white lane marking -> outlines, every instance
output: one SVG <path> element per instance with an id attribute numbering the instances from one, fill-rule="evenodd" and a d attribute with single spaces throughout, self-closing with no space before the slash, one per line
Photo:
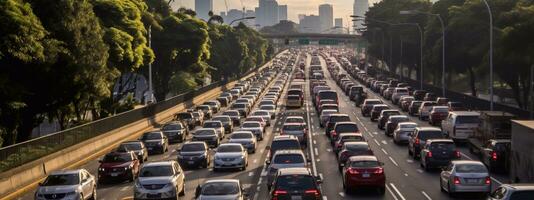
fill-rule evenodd
<path id="1" fill-rule="evenodd" d="M 421 192 L 428 200 L 432 200 L 432 199 L 425 191 L 421 191 Z"/>
<path id="2" fill-rule="evenodd" d="M 254 172 L 249 172 L 248 175 L 250 177 L 254 175 Z"/>
<path id="3" fill-rule="evenodd" d="M 390 156 L 388 156 L 390 160 L 391 160 L 394 165 L 399 166 L 395 160 Z"/>
<path id="4" fill-rule="evenodd" d="M 371 138 L 375 138 L 374 137 L 372 134 L 368 133 L 368 134 Z"/>
<path id="5" fill-rule="evenodd" d="M 316 140 L 313 140 L 313 144 L 316 144 Z"/>
<path id="6" fill-rule="evenodd" d="M 325 149 L 328 151 L 326 152 L 330 152 L 333 151 L 329 148 Z"/>
<path id="7" fill-rule="evenodd" d="M 498 184 L 501 185 L 504 184 L 495 178 L 491 176 L 490 175 L 491 180 L 492 180 Z M 465 157 L 470 160 L 474 160 L 472 158 L 463 153 L 460 154 L 464 157 Z"/>
<path id="8" fill-rule="evenodd" d="M 367 133 L 368 131 L 367 127 L 363 126 L 363 128 L 364 128 Z"/>
<path id="9" fill-rule="evenodd" d="M 407 177 L 409 175 L 406 173 L 403 175 Z"/>
<path id="10" fill-rule="evenodd" d="M 260 185 L 262 182 L 262 177 L 260 177 L 258 181 L 257 185 Z"/>
<path id="11" fill-rule="evenodd" d="M 379 146 L 380 146 L 380 142 L 379 144 L 378 140 L 374 139 L 372 140 Z"/>
<path id="12" fill-rule="evenodd" d="M 264 151 L 264 149 L 260 149 L 260 153 L 263 153 Z"/>
<path id="13" fill-rule="evenodd" d="M 327 196 L 323 196 L 323 200 L 327 200 Z"/>
<path id="14" fill-rule="evenodd" d="M 393 183 L 390 183 L 390 185 L 392 188 L 399 196 L 402 200 L 406 200 L 402 194 L 396 187 Z"/>
<path id="15" fill-rule="evenodd" d="M 405 160 L 409 163 L 413 163 L 414 161 L 410 159 Z"/>
<path id="16" fill-rule="evenodd" d="M 317 170 L 315 162 L 315 157 L 312 151 L 313 145 L 312 141 L 312 137 L 308 137 L 308 139 L 310 146 L 309 148 L 311 156 L 312 163 L 312 167 L 315 177 L 317 174 Z M 308 122 L 308 124 L 311 124 L 310 121 L 311 118 L 310 117 L 309 107 L 307 105 L 306 107 L 306 111 Z M 310 131 L 315 135 L 314 131 L 313 130 L 313 126 L 310 126 Z M 308 87 L 307 85 L 306 87 Z"/>
<path id="17" fill-rule="evenodd" d="M 345 193 L 343 192 L 339 192 L 338 194 L 340 195 L 338 196 L 345 197 Z"/>
<path id="18" fill-rule="evenodd" d="M 381 142 L 386 145 L 387 145 L 387 141 L 383 140 Z"/>
<path id="19" fill-rule="evenodd" d="M 319 155 L 318 150 L 317 148 L 314 148 L 314 151 L 317 156 Z"/>
<path id="20" fill-rule="evenodd" d="M 383 154 L 388 155 L 387 151 L 382 148 L 380 149 L 385 153 Z"/>
<path id="21" fill-rule="evenodd" d="M 394 193 L 386 183 L 386 188 L 391 195 L 392 195 L 395 200 L 399 200 L 398 199 Z"/>
<path id="22" fill-rule="evenodd" d="M 378 132 L 373 132 L 374 135 L 378 135 Z"/>
<path id="23" fill-rule="evenodd" d="M 420 173 L 423 173 L 423 170 L 422 169 L 418 169 L 416 170 Z"/>

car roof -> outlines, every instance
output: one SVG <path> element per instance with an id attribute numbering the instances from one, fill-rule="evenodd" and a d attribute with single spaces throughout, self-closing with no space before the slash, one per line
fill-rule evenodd
<path id="1" fill-rule="evenodd" d="M 377 161 L 379 160 L 375 157 L 377 156 L 364 155 L 360 155 L 358 156 L 353 156 L 349 157 L 349 161 Z"/>
<path id="2" fill-rule="evenodd" d="M 311 175 L 311 173 L 308 168 L 300 167 L 296 168 L 282 168 L 277 171 L 279 171 L 279 175 Z"/>
<path id="3" fill-rule="evenodd" d="M 484 165 L 483 163 L 479 161 L 469 160 L 452 160 L 451 163 L 454 164 L 471 164 Z"/>
<path id="4" fill-rule="evenodd" d="M 471 116 L 479 116 L 480 114 L 480 113 L 472 111 L 452 111 L 454 112 L 450 112 L 450 114 L 456 115 Z"/>
<path id="5" fill-rule="evenodd" d="M 338 122 L 334 125 L 336 126 L 341 125 L 350 125 L 348 124 L 353 125 L 357 125 L 357 123 L 355 122 Z"/>
<path id="6" fill-rule="evenodd" d="M 408 118 L 408 116 L 404 115 L 393 115 L 389 116 L 389 118 Z"/>
<path id="7" fill-rule="evenodd" d="M 303 124 L 301 123 L 284 123 L 283 126 L 300 126 Z"/>
<path id="8" fill-rule="evenodd" d="M 206 183 L 204 184 L 209 183 L 225 182 L 237 183 L 239 183 L 241 182 L 237 179 L 210 179 L 204 182 Z"/>
<path id="9" fill-rule="evenodd" d="M 439 128 L 435 127 L 416 127 L 416 129 L 418 129 L 420 131 L 443 131 Z"/>
<path id="10" fill-rule="evenodd" d="M 373 107 L 390 107 L 386 104 L 374 104 Z"/>
<path id="11" fill-rule="evenodd" d="M 455 142 L 451 139 L 430 139 L 426 141 L 428 142 L 427 143 L 443 142 L 453 143 Z"/>
<path id="12" fill-rule="evenodd" d="M 397 125 L 417 125 L 417 123 L 415 122 L 401 122 Z"/>
<path id="13" fill-rule="evenodd" d="M 171 165 L 173 161 L 160 161 L 156 162 L 148 162 L 143 164 L 143 167 L 154 166 L 162 166 Z"/>
<path id="14" fill-rule="evenodd" d="M 134 140 L 130 141 L 125 141 L 120 144 L 134 143 L 144 143 L 142 141 Z"/>
<path id="15" fill-rule="evenodd" d="M 433 106 L 433 109 L 440 108 L 447 109 L 450 107 L 446 106 Z"/>
<path id="16" fill-rule="evenodd" d="M 189 142 L 184 142 L 186 143 L 182 144 L 182 146 L 185 145 L 202 144 L 206 144 L 205 143 L 204 141 L 187 141 Z"/>
<path id="17" fill-rule="evenodd" d="M 359 133 L 341 133 L 340 135 L 339 133 L 339 137 L 346 136 L 363 136 L 363 134 Z"/>
<path id="18" fill-rule="evenodd" d="M 56 175 L 71 174 L 76 174 L 81 173 L 79 172 L 83 169 L 73 169 L 71 170 L 64 170 L 54 171 L 49 174 L 52 175 Z"/>
<path id="19" fill-rule="evenodd" d="M 219 147 L 224 146 L 238 146 L 242 147 L 242 145 L 237 143 L 222 143 L 224 144 L 220 144 Z"/>
<path id="20" fill-rule="evenodd" d="M 304 152 L 303 154 L 302 150 L 290 149 L 283 149 L 285 150 L 280 150 L 276 151 L 275 155 L 284 154 L 299 154 L 304 156 Z"/>

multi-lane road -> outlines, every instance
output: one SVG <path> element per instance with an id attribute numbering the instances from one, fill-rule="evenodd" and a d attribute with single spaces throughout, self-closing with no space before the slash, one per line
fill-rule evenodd
<path id="1" fill-rule="evenodd" d="M 360 110 L 342 91 L 327 72 L 325 58 L 320 58 L 327 83 L 330 87 L 338 92 L 340 112 L 349 115 L 353 121 L 358 123 L 363 134 L 378 159 L 385 163 L 386 183 L 386 195 L 380 195 L 373 192 L 361 192 L 347 195 L 343 191 L 341 175 L 337 168 L 336 156 L 333 152 L 329 140 L 324 134 L 324 129 L 319 127 L 318 114 L 314 109 L 309 91 L 309 79 L 305 79 L 305 102 L 303 108 L 288 110 L 284 107 L 287 88 L 291 80 L 288 81 L 278 103 L 277 116 L 270 127 L 266 129 L 266 139 L 258 143 L 257 152 L 249 155 L 249 167 L 244 171 L 236 171 L 214 172 L 212 168 L 202 169 L 185 169 L 186 183 L 186 194 L 183 199 L 194 199 L 194 193 L 196 186 L 209 179 L 222 178 L 229 178 L 240 179 L 244 184 L 250 199 L 257 200 L 269 199 L 269 193 L 266 186 L 266 174 L 265 160 L 268 152 L 266 148 L 271 142 L 274 136 L 279 133 L 286 116 L 290 113 L 302 113 L 307 121 L 310 135 L 308 148 L 304 151 L 311 160 L 311 169 L 314 174 L 323 177 L 321 189 L 324 200 L 331 199 L 392 199 L 396 200 L 437 199 L 451 199 L 448 195 L 440 191 L 439 184 L 439 171 L 427 172 L 421 169 L 418 162 L 409 157 L 406 146 L 400 146 L 393 143 L 391 138 L 384 135 L 383 131 L 376 127 L 376 123 L 361 115 Z M 133 182 L 128 182 L 112 184 L 98 184 L 98 199 L 112 200 L 133 198 Z M 156 161 L 176 159 L 177 155 L 175 150 L 179 148 L 181 144 L 174 144 L 170 146 L 170 151 L 161 155 L 150 156 L 148 161 Z M 99 164 L 98 160 L 93 160 L 80 167 L 87 169 L 96 176 Z M 492 174 L 493 188 L 503 182 L 507 182 L 506 177 Z M 463 159 L 477 159 L 466 148 L 459 146 Z M 427 122 L 419 121 L 416 117 L 411 117 L 412 122 L 416 122 L 421 126 L 429 126 Z M 33 191 L 19 198 L 22 199 L 33 199 Z M 308 54 L 306 61 L 306 69 L 308 71 L 312 56 Z M 369 98 L 382 98 L 368 90 Z M 476 195 L 467 195 L 459 198 L 484 198 Z M 395 106 L 383 99 L 391 108 Z"/>

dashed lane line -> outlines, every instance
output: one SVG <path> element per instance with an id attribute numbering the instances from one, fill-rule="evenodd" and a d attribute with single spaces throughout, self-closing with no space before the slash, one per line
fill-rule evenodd
<path id="1" fill-rule="evenodd" d="M 398 167 L 399 166 L 395 160 L 390 156 L 387 157 L 391 160 L 392 163 Z"/>
<path id="2" fill-rule="evenodd" d="M 421 191 L 421 192 L 428 200 L 432 200 L 432 199 L 425 191 Z"/>
<path id="3" fill-rule="evenodd" d="M 317 148 L 314 148 L 315 155 L 319 156 L 317 155 L 319 155 L 318 150 Z"/>
<path id="4" fill-rule="evenodd" d="M 379 142 L 377 141 L 379 140 L 373 139 L 374 142 L 379 146 L 381 146 Z"/>
<path id="5" fill-rule="evenodd" d="M 398 199 L 394 192 L 390 189 L 389 185 L 386 184 L 386 188 L 388 191 L 392 196 L 395 200 L 399 200 Z"/>
<path id="6" fill-rule="evenodd" d="M 387 151 L 385 149 L 381 148 L 382 152 L 386 155 L 388 155 Z"/>
<path id="7" fill-rule="evenodd" d="M 393 183 L 390 183 L 391 188 L 396 192 L 401 199 L 402 200 L 406 200 L 402 194 Z"/>

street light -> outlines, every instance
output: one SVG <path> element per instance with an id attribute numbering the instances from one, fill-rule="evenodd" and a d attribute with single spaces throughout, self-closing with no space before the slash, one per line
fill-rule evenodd
<path id="1" fill-rule="evenodd" d="M 251 19 L 255 19 L 257 17 L 250 16 L 252 17 L 245 17 L 236 19 L 232 21 L 231 22 L 229 25 L 230 26 L 235 22 L 245 20 Z"/>
<path id="2" fill-rule="evenodd" d="M 442 85 L 442 96 L 445 97 L 445 87 L 446 89 L 445 80 L 445 26 L 443 20 L 439 14 L 430 13 L 426 12 L 422 12 L 417 10 L 406 10 L 402 11 L 399 11 L 399 14 L 404 15 L 424 14 L 426 15 L 433 16 L 437 17 L 439 20 L 441 25 L 442 31 L 442 81 L 441 79 Z"/>
<path id="3" fill-rule="evenodd" d="M 489 25 L 490 23 L 489 32 L 489 46 L 489 55 L 490 75 L 490 110 L 493 111 L 494 107 L 494 95 L 493 91 L 494 87 L 493 80 L 493 18 L 491 8 L 488 3 L 487 0 L 483 0 L 483 1 L 485 4 L 489 14 Z"/>

